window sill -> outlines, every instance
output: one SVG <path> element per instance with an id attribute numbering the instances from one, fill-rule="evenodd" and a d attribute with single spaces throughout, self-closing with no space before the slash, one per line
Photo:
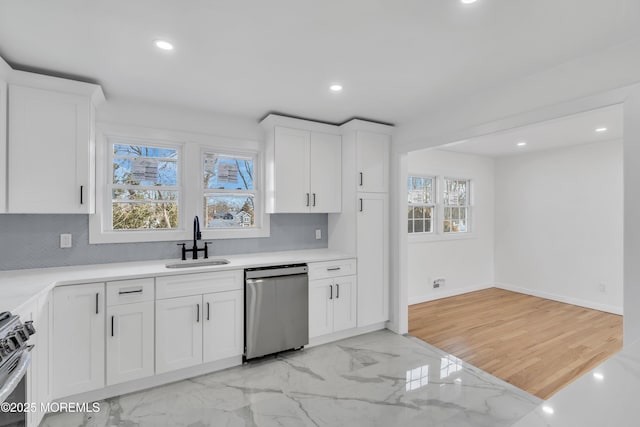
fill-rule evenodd
<path id="1" fill-rule="evenodd" d="M 408 243 L 424 243 L 437 242 L 450 241 L 465 240 L 476 239 L 477 235 L 472 232 L 465 233 L 446 234 L 434 233 L 408 234 Z"/>
<path id="2" fill-rule="evenodd" d="M 99 227 L 99 222 L 98 218 L 90 218 L 89 244 L 128 243 L 160 242 L 173 241 L 191 241 L 193 238 L 193 231 L 177 230 L 135 231 L 124 231 L 120 232 L 95 230 Z M 268 215 L 265 215 L 265 224 L 262 228 L 241 229 L 202 230 L 202 240 L 233 239 L 270 237 L 270 219 Z"/>

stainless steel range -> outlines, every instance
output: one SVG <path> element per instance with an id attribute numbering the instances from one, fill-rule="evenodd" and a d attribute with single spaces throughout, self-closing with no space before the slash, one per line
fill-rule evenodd
<path id="1" fill-rule="evenodd" d="M 3 311 L 0 315 L 0 403 L 11 403 L 18 408 L 24 404 L 26 399 L 26 374 L 30 361 L 30 350 L 34 347 L 28 344 L 29 337 L 35 333 L 32 321 L 22 322 L 19 317 Z M 24 426 L 26 422 L 26 412 L 14 410 L 0 412 L 0 427 L 15 426 Z"/>

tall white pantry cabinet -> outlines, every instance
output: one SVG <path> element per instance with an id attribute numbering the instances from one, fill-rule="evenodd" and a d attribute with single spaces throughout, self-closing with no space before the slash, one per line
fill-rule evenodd
<path id="1" fill-rule="evenodd" d="M 355 119 L 342 126 L 343 208 L 341 214 L 329 214 L 329 248 L 337 251 L 357 254 L 357 327 L 365 327 L 389 321 L 389 208 L 388 204 L 389 174 L 389 161 L 392 127 Z"/>

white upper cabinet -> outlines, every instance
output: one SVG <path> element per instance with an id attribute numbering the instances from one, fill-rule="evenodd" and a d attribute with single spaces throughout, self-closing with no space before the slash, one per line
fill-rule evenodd
<path id="1" fill-rule="evenodd" d="M 309 175 L 310 151 L 310 132 L 307 131 L 277 127 L 275 131 L 274 164 L 274 202 L 270 213 L 291 212 L 304 212 L 309 211 L 310 204 Z"/>
<path id="2" fill-rule="evenodd" d="M 357 191 L 364 192 L 384 193 L 388 192 L 389 184 L 389 164 L 390 136 L 385 134 L 376 133 L 365 131 L 358 131 L 356 142 L 356 153 L 357 173 L 356 177 L 357 183 Z"/>
<path id="3" fill-rule="evenodd" d="M 8 133 L 8 213 L 93 213 L 95 208 L 94 197 L 95 190 L 94 185 L 95 150 L 94 145 L 94 105 L 103 98 L 102 90 L 96 85 L 28 73 L 13 71 L 9 86 Z"/>
<path id="4" fill-rule="evenodd" d="M 316 132 L 312 132 L 310 144 L 310 185 L 311 199 L 310 203 L 311 207 L 310 211 L 315 212 L 332 213 L 341 211 L 341 184 L 342 180 L 341 171 L 341 137 L 337 135 Z"/>
<path id="5" fill-rule="evenodd" d="M 338 133 L 338 129 L 334 126 L 270 115 L 263 123 L 267 133 L 265 154 L 266 158 L 266 209 L 268 213 L 335 213 L 341 211 L 342 178 L 341 163 L 342 150 L 341 137 Z"/>

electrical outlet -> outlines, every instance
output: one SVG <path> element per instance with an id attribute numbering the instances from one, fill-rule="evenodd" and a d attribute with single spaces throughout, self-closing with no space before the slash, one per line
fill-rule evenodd
<path id="1" fill-rule="evenodd" d="M 606 283 L 602 282 L 600 282 L 599 285 L 599 291 L 603 293 L 607 292 L 606 291 Z"/>
<path id="2" fill-rule="evenodd" d="M 442 287 L 444 287 L 446 282 L 445 278 L 436 278 L 433 282 L 433 288 L 436 289 Z"/>
<path id="3" fill-rule="evenodd" d="M 72 234 L 60 234 L 60 248 L 71 248 L 72 246 Z"/>
<path id="4" fill-rule="evenodd" d="M 321 229 L 316 229 L 315 232 L 315 239 L 319 239 L 318 240 L 322 238 L 322 236 Z"/>

